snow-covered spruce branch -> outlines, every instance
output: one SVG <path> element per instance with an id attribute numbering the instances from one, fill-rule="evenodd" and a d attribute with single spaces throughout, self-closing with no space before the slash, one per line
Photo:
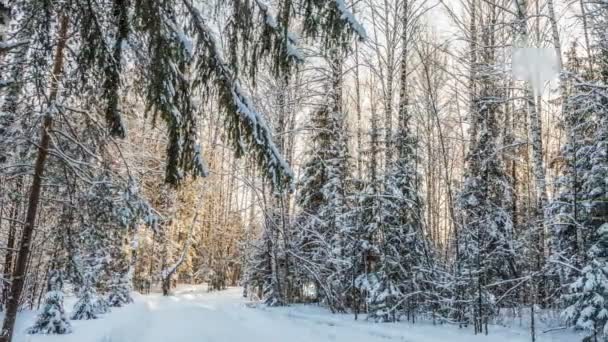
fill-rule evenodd
<path id="1" fill-rule="evenodd" d="M 265 25 L 269 27 L 271 32 L 284 44 L 286 50 L 285 52 L 289 58 L 298 63 L 303 63 L 305 59 L 298 47 L 298 40 L 292 32 L 287 32 L 286 37 L 285 36 L 285 29 L 278 22 L 274 15 L 271 13 L 270 6 L 262 0 L 255 0 L 256 4 L 262 13 Z"/>
<path id="2" fill-rule="evenodd" d="M 349 9 L 344 0 L 332 0 L 340 14 L 340 19 L 346 22 L 351 29 L 356 33 L 360 40 L 367 40 L 367 34 L 364 28 L 355 17 L 351 10 Z"/>
<path id="3" fill-rule="evenodd" d="M 217 89 L 220 97 L 220 103 L 228 115 L 229 136 L 233 143 L 236 150 L 237 157 L 244 155 L 249 144 L 258 162 L 272 182 L 273 186 L 278 189 L 284 188 L 293 178 L 293 172 L 277 148 L 272 139 L 272 133 L 262 115 L 256 111 L 241 87 L 239 82 L 223 59 L 211 29 L 209 28 L 199 10 L 195 8 L 189 0 L 182 0 L 192 18 L 194 26 L 198 34 L 199 43 L 204 50 L 204 54 L 199 62 L 198 69 L 200 73 L 196 83 L 206 83 L 210 80 Z"/>
<path id="4" fill-rule="evenodd" d="M 106 129 L 105 124 L 99 121 L 97 116 L 93 115 L 87 110 L 82 110 L 62 104 L 63 105 L 58 105 L 58 109 L 61 116 L 63 116 L 66 120 L 70 116 L 65 112 L 67 111 L 83 115 L 87 118 L 89 124 L 94 125 L 97 130 L 102 131 Z M 115 148 L 119 155 L 122 162 L 122 166 L 125 168 L 126 174 L 129 179 L 134 179 L 128 163 L 124 155 L 121 147 L 116 138 L 110 135 L 105 137 Z M 63 135 L 67 138 L 78 144 L 81 148 L 85 148 L 89 154 L 94 153 L 84 146 L 68 136 L 69 135 Z M 161 215 L 153 210 L 158 217 L 161 217 Z M 119 175 L 115 175 L 117 178 L 123 178 Z"/>

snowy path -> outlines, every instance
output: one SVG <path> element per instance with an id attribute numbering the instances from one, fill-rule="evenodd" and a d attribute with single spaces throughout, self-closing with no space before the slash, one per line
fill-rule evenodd
<path id="1" fill-rule="evenodd" d="M 18 335 L 16 342 L 239 342 L 381 342 L 399 341 L 406 342 L 508 342 L 530 341 L 526 330 L 501 330 L 497 326 L 490 336 L 474 336 L 469 329 L 459 329 L 449 326 L 434 327 L 426 324 L 374 324 L 363 321 L 354 321 L 351 315 L 330 315 L 325 309 L 312 306 L 293 306 L 285 308 L 248 307 L 241 295 L 241 289 L 231 289 L 217 293 L 208 293 L 199 287 L 182 287 L 173 297 L 163 297 L 157 294 L 136 297 L 136 303 L 117 310 L 99 320 L 74 322 L 74 333 L 62 336 L 40 336 Z M 552 336 L 544 335 L 537 341 L 573 341 L 573 336 Z M 19 330 L 23 331 L 33 318 L 30 314 L 23 314 L 19 320 Z"/>

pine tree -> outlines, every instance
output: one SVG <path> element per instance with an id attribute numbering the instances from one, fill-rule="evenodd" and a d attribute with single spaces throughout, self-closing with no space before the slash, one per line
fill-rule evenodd
<path id="1" fill-rule="evenodd" d="M 90 280 L 86 280 L 84 285 L 80 290 L 78 301 L 74 305 L 70 319 L 75 320 L 86 320 L 97 319 L 99 314 L 104 312 L 105 307 L 100 308 L 98 296 L 95 289 L 90 284 Z"/>
<path id="2" fill-rule="evenodd" d="M 81 203 L 85 204 L 81 213 L 81 228 L 78 243 L 78 256 L 76 264 L 79 272 L 80 286 L 79 300 L 74 311 L 74 317 L 90 319 L 97 315 L 108 311 L 109 306 L 122 306 L 132 302 L 131 294 L 132 288 L 132 276 L 130 255 L 125 242 L 129 240 L 129 232 L 138 225 L 143 224 L 149 227 L 154 226 L 157 218 L 152 212 L 148 204 L 140 198 L 136 188 L 131 182 L 122 182 L 116 179 L 113 173 L 106 169 L 98 173 L 94 179 L 93 184 L 82 196 Z M 96 293 L 98 288 L 104 291 L 108 291 L 106 299 Z"/>
<path id="3" fill-rule="evenodd" d="M 580 329 L 587 331 L 588 341 L 603 341 L 608 340 L 608 237 L 608 224 L 601 225 L 593 235 L 593 241 L 596 241 L 587 252 L 589 260 L 587 264 L 582 270 L 580 275 L 576 281 L 569 286 L 569 293 L 564 296 L 569 306 L 564 312 L 566 319 Z"/>
<path id="4" fill-rule="evenodd" d="M 571 267 L 558 266 L 562 263 L 578 269 L 583 259 L 583 252 L 579 245 L 584 231 L 582 227 L 585 220 L 583 181 L 590 168 L 590 138 L 592 126 L 592 111 L 587 110 L 579 95 L 579 88 L 576 80 L 582 73 L 580 60 L 576 53 L 577 45 L 575 42 L 567 55 L 567 65 L 569 76 L 564 79 L 568 82 L 565 86 L 567 91 L 563 111 L 563 126 L 567 133 L 567 141 L 562 149 L 563 163 L 562 174 L 557 182 L 559 193 L 548 208 L 553 217 L 552 228 L 552 261 L 560 263 L 551 268 L 557 270 L 559 277 L 559 284 L 566 284 L 572 281 L 573 271 Z"/>
<path id="5" fill-rule="evenodd" d="M 64 298 L 62 290 L 63 286 L 63 281 L 61 272 L 57 270 L 54 270 L 49 273 L 48 289 L 42 311 L 38 316 L 34 325 L 26 331 L 30 334 L 63 334 L 70 333 L 72 329 L 63 309 L 63 298 Z"/>
<path id="6" fill-rule="evenodd" d="M 379 247 L 377 241 L 379 232 L 382 228 L 383 221 L 387 214 L 381 210 L 388 207 L 383 204 L 382 187 L 382 181 L 379 168 L 379 129 L 376 105 L 372 101 L 369 151 L 368 172 L 367 178 L 362 183 L 362 187 L 357 199 L 358 210 L 356 212 L 357 229 L 354 233 L 353 260 L 354 265 L 359 264 L 355 274 L 355 286 L 366 298 L 367 303 L 376 301 L 381 284 L 375 273 L 377 260 L 380 254 Z"/>
<path id="7" fill-rule="evenodd" d="M 107 282 L 108 290 L 107 301 L 110 306 L 115 307 L 119 307 L 133 302 L 131 297 L 132 285 L 132 275 L 129 271 L 129 256 L 127 252 L 125 243 L 128 239 L 129 228 L 136 224 L 140 218 L 139 213 L 130 209 L 129 204 L 124 202 L 125 198 L 121 196 L 123 191 L 113 185 L 111 179 L 107 175 L 103 175 L 93 190 L 94 197 L 96 204 L 98 230 L 103 228 L 106 231 L 104 239 L 106 243 L 106 256 L 109 261 L 105 269 L 108 278 Z"/>
<path id="8" fill-rule="evenodd" d="M 99 275 L 106 271 L 111 258 L 109 248 L 111 244 L 110 235 L 115 227 L 109 223 L 106 212 L 113 209 L 107 205 L 110 198 L 105 198 L 110 194 L 101 192 L 104 182 L 103 178 L 97 178 L 98 184 L 84 194 L 81 203 L 86 203 L 86 211 L 81 212 L 81 228 L 78 240 L 78 254 L 76 261 L 80 282 L 78 299 L 73 308 L 71 319 L 75 320 L 86 319 L 96 319 L 99 314 L 106 313 L 108 309 L 104 299 L 96 292 L 101 279 Z"/>
<path id="9" fill-rule="evenodd" d="M 463 282 L 458 290 L 466 303 L 465 314 L 466 320 L 473 323 L 476 333 L 481 333 L 485 325 L 486 330 L 490 318 L 497 313 L 495 302 L 497 288 L 490 290 L 485 286 L 498 281 L 511 279 L 517 276 L 516 251 L 516 243 L 511 220 L 511 191 L 499 151 L 500 135 L 498 125 L 500 112 L 499 99 L 504 98 L 504 94 L 499 89 L 500 72 L 495 66 L 496 61 L 491 28 L 483 27 L 482 37 L 483 47 L 480 53 L 480 60 L 474 68 L 479 81 L 478 88 L 472 95 L 472 111 L 471 141 L 467 159 L 464 182 L 457 203 L 461 213 L 462 221 L 457 242 L 460 253 L 457 263 L 457 275 Z"/>
<path id="10" fill-rule="evenodd" d="M 606 325 L 608 314 L 608 309 L 605 303 L 608 298 L 606 253 L 608 233 L 606 224 L 608 220 L 607 189 L 606 177 L 608 173 L 608 122 L 606 115 L 608 108 L 608 97 L 606 71 L 608 67 L 605 57 L 608 50 L 605 33 L 605 25 L 608 21 L 608 5 L 601 3 L 589 4 L 586 21 L 591 24 L 591 33 L 595 40 L 592 70 L 583 70 L 574 44 L 568 55 L 567 65 L 568 69 L 563 123 L 569 138 L 563 150 L 565 168 L 559 182 L 561 192 L 552 205 L 552 211 L 555 215 L 553 238 L 554 255 L 552 260 L 559 275 L 559 284 L 565 288 L 562 299 L 567 306 L 563 316 L 575 327 L 587 331 L 587 341 L 607 340 L 608 336 Z"/>
<path id="11" fill-rule="evenodd" d="M 109 306 L 114 307 L 121 307 L 125 305 L 133 302 L 131 295 L 132 289 L 133 291 L 131 280 L 128 275 L 127 266 L 119 264 L 119 268 L 116 272 L 115 276 L 110 280 L 108 285 L 109 293 L 107 298 L 107 302 Z"/>
<path id="12" fill-rule="evenodd" d="M 581 245 L 585 252 L 580 275 L 569 287 L 570 293 L 563 296 L 569 306 L 564 312 L 565 317 L 577 328 L 587 331 L 587 341 L 608 340 L 608 270 L 608 211 L 608 92 L 608 57 L 608 44 L 606 40 L 605 24 L 608 23 L 608 4 L 601 3 L 594 6 L 592 13 L 593 33 L 597 43 L 596 51 L 597 75 L 593 81 L 581 83 L 575 88 L 579 92 L 574 99 L 579 106 L 593 115 L 592 133 L 586 151 L 587 162 L 584 166 L 580 189 L 582 193 L 584 213 L 582 222 L 579 226 Z"/>
<path id="13" fill-rule="evenodd" d="M 249 260 L 247 260 L 246 281 L 246 286 L 249 293 L 256 292 L 256 295 L 266 303 L 271 306 L 276 305 L 278 295 L 273 286 L 273 275 L 271 243 L 270 237 L 265 236 L 270 233 L 264 230 L 261 237 L 255 241 L 249 246 L 250 250 L 248 254 Z"/>
<path id="14" fill-rule="evenodd" d="M 403 48 L 400 64 L 401 71 L 399 81 L 398 128 L 395 138 L 396 159 L 389 162 L 381 201 L 382 209 L 382 219 L 380 241 L 381 259 L 377 270 L 378 288 L 376 293 L 370 293 L 373 298 L 370 308 L 370 318 L 382 321 L 394 321 L 405 312 L 413 318 L 413 309 L 422 310 L 420 303 L 415 303 L 416 293 L 422 290 L 419 280 L 421 275 L 420 270 L 427 267 L 429 253 L 423 226 L 422 207 L 423 203 L 420 193 L 420 176 L 418 172 L 418 140 L 412 133 L 410 106 L 410 89 L 408 81 L 408 62 L 412 35 L 418 18 L 412 12 L 413 3 L 406 1 L 403 5 L 401 19 L 402 30 L 401 37 Z"/>
<path id="15" fill-rule="evenodd" d="M 379 282 L 377 292 L 370 295 L 377 296 L 372 303 L 370 316 L 375 319 L 383 321 L 395 321 L 401 313 L 407 310 L 409 316 L 416 305 L 411 294 L 421 291 L 419 280 L 421 269 L 428 266 L 428 247 L 424 234 L 422 222 L 422 202 L 419 183 L 420 179 L 417 169 L 416 140 L 411 134 L 409 126 L 409 118 L 407 113 L 403 113 L 397 137 L 398 154 L 391 167 L 386 178 L 386 182 L 381 202 L 382 207 L 381 242 L 379 247 L 381 251 L 381 258 L 376 275 Z"/>
<path id="16" fill-rule="evenodd" d="M 315 146 L 309 151 L 310 158 L 304 167 L 299 196 L 297 202 L 302 211 L 297 220 L 301 225 L 298 229 L 300 233 L 297 239 L 297 249 L 306 263 L 307 278 L 316 285 L 320 300 L 335 311 L 345 311 L 345 276 L 346 268 L 343 260 L 347 257 L 343 238 L 349 228 L 348 218 L 349 214 L 347 195 L 347 173 L 349 164 L 346 135 L 345 116 L 342 110 L 342 69 L 339 57 L 336 57 L 339 52 L 333 51 L 328 59 L 330 74 L 325 102 L 314 114 L 312 121 L 315 129 L 313 139 Z"/>

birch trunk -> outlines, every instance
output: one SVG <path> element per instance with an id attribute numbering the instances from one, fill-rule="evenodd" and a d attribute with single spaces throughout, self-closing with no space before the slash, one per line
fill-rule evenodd
<path id="1" fill-rule="evenodd" d="M 535 214 L 537 222 L 536 229 L 538 229 L 537 233 L 539 253 L 538 257 L 542 258 L 544 254 L 544 240 L 543 236 L 546 219 L 545 206 L 547 199 L 546 181 L 545 176 L 543 143 L 542 138 L 542 124 L 538 106 L 537 106 L 534 92 L 529 83 L 526 83 L 524 96 L 530 123 L 530 128 L 529 132 L 532 151 L 532 165 L 535 182 L 536 193 Z M 525 44 L 529 43 L 528 38 L 528 31 L 527 24 L 528 20 L 527 13 L 527 7 L 528 5 L 526 0 L 516 0 L 519 28 L 520 40 Z"/>

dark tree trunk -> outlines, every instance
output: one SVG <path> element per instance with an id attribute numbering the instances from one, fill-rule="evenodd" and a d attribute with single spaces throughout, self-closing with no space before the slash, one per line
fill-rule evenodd
<path id="1" fill-rule="evenodd" d="M 169 276 L 167 277 L 162 279 L 162 288 L 163 296 L 167 296 L 170 294 L 171 286 L 171 276 Z"/>
<path id="2" fill-rule="evenodd" d="M 50 144 L 50 131 L 53 125 L 52 106 L 54 106 L 59 92 L 59 83 L 63 68 L 63 60 L 64 50 L 66 46 L 68 26 L 69 22 L 67 16 L 62 15 L 60 21 L 55 59 L 54 59 L 49 97 L 49 112 L 44 118 L 40 141 L 36 158 L 32 183 L 19 251 L 13 273 L 10 293 L 7 304 L 6 313 L 2 328 L 0 332 L 0 342 L 11 342 L 21 295 L 24 287 L 27 265 L 31 247 L 32 237 L 36 220 L 42 187 L 42 179 Z"/>
<path id="3" fill-rule="evenodd" d="M 17 203 L 13 206 L 12 211 L 10 216 L 12 220 L 9 224 L 9 233 L 6 247 L 6 251 L 4 263 L 4 279 L 9 279 L 11 275 L 13 266 L 13 257 L 15 245 L 16 225 L 16 221 L 19 213 L 18 205 Z M 7 283 L 3 285 L 0 301 L 1 304 L 4 305 L 8 299 L 9 291 L 9 284 Z"/>

